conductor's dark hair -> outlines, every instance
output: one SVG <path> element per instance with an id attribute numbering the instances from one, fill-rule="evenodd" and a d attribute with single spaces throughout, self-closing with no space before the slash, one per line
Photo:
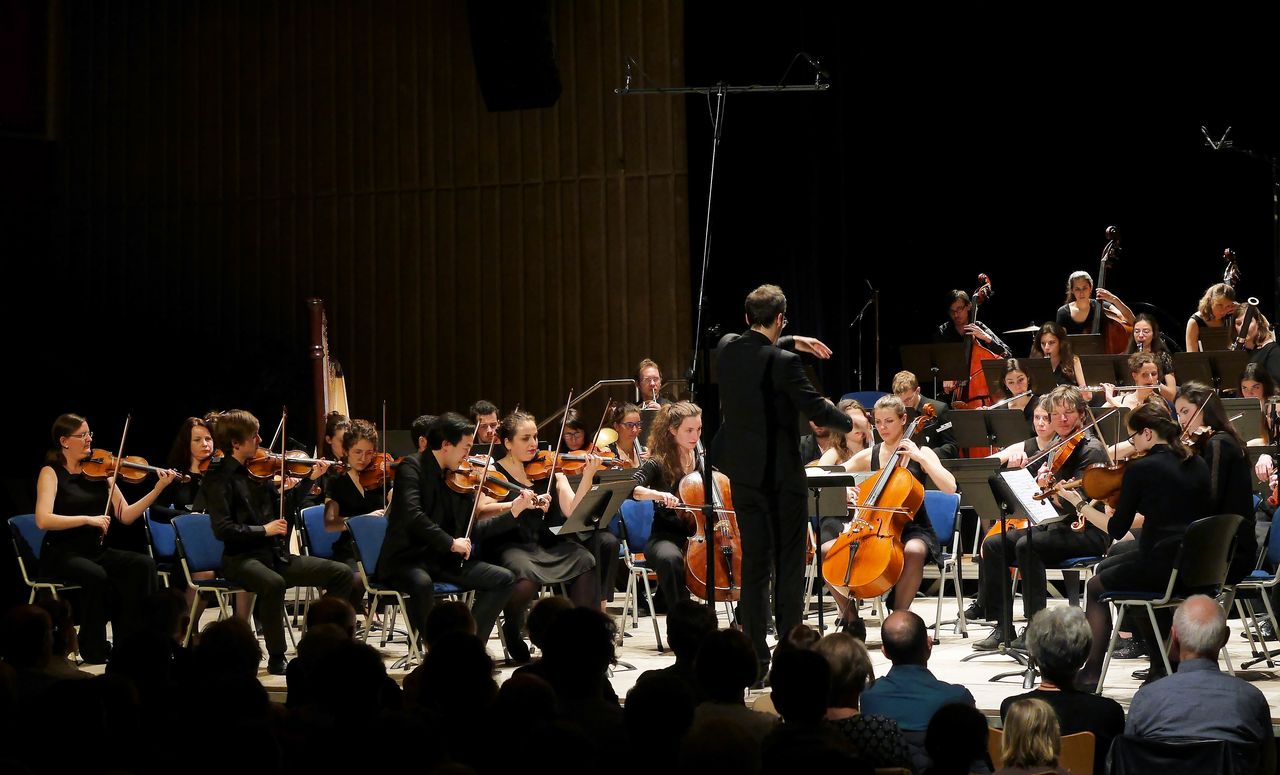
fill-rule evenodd
<path id="1" fill-rule="evenodd" d="M 744 305 L 748 323 L 753 326 L 770 326 L 778 315 L 786 312 L 787 306 L 786 297 L 780 287 L 770 284 L 766 284 L 758 287 L 747 296 Z"/>

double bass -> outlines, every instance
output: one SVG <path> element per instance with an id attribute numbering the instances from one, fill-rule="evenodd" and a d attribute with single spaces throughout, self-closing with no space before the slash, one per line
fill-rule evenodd
<path id="1" fill-rule="evenodd" d="M 863 599 L 881 595 L 897 582 L 904 564 L 903 530 L 924 502 L 924 487 L 906 467 L 909 458 L 898 448 L 882 469 L 876 472 L 859 486 L 860 498 L 853 518 L 823 557 L 822 570 L 824 579 L 831 587 L 851 597 Z M 933 405 L 926 405 L 905 431 L 903 437 L 909 439 L 917 430 L 919 424 L 934 416 Z"/>
<path id="2" fill-rule="evenodd" d="M 1108 354 L 1122 354 L 1126 352 L 1133 335 L 1133 325 L 1125 322 L 1116 308 L 1099 299 L 1097 313 L 1094 317 L 1093 334 L 1103 334 L 1104 351 Z M 1105 232 L 1108 241 L 1103 249 L 1095 288 L 1106 288 L 1106 270 L 1113 267 L 1120 251 L 1120 236 L 1116 226 L 1108 226 Z"/>
<path id="3" fill-rule="evenodd" d="M 993 401 L 986 377 L 981 365 L 982 360 L 1001 359 L 1000 355 L 993 352 L 980 344 L 975 335 L 969 335 L 966 339 L 966 362 L 969 373 L 968 379 L 957 387 L 956 398 L 951 405 L 954 409 L 973 409 L 990 405 Z M 979 280 L 982 284 L 971 296 L 972 312 L 970 316 L 970 324 L 978 327 L 977 314 L 982 304 L 994 295 L 991 281 L 988 275 L 979 273 Z"/>

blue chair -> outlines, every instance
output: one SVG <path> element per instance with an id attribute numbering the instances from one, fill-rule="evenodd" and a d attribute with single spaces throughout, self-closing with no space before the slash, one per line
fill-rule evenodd
<path id="1" fill-rule="evenodd" d="M 25 514 L 12 517 L 9 521 L 12 542 L 24 584 L 30 589 L 29 604 L 34 603 L 39 590 L 43 589 L 48 590 L 56 600 L 60 592 L 79 589 L 77 585 L 53 578 L 39 575 L 39 563 L 45 531 L 37 526 L 35 514 Z"/>
<path id="2" fill-rule="evenodd" d="M 621 504 L 620 519 L 613 520 L 608 529 L 620 538 L 620 555 L 629 572 L 625 595 L 621 630 L 625 631 L 630 617 L 632 627 L 638 627 L 638 587 L 642 582 L 659 653 L 665 652 L 658 625 L 650 577 L 652 573 L 656 583 L 656 573 L 647 564 L 642 550 L 650 539 L 654 514 L 654 502 L 628 499 Z M 635 551 L 633 547 L 640 547 L 641 551 Z"/>
<path id="3" fill-rule="evenodd" d="M 938 588 L 933 641 L 939 643 L 939 632 L 943 599 L 947 580 L 953 581 L 958 612 L 957 619 L 947 623 L 954 623 L 956 633 L 967 638 L 967 624 L 964 614 L 964 606 L 959 564 L 961 553 L 960 538 L 958 529 L 960 498 L 959 494 L 950 494 L 935 490 L 925 490 L 924 505 L 943 552 L 936 559 L 936 568 L 925 566 L 925 578 L 938 578 Z"/>
<path id="4" fill-rule="evenodd" d="M 231 611 L 228 601 L 231 594 L 246 590 L 234 584 L 223 575 L 222 561 L 224 545 L 214 534 L 210 517 L 206 514 L 185 514 L 174 517 L 172 524 L 178 556 L 189 587 L 196 591 L 189 614 L 190 620 L 184 643 L 189 643 L 193 632 L 197 625 L 195 617 L 199 594 L 210 593 L 214 595 L 219 607 L 220 619 L 230 617 Z M 213 572 L 214 578 L 196 579 L 195 574 Z"/>
<path id="5" fill-rule="evenodd" d="M 175 531 L 172 525 L 168 523 L 156 521 L 151 518 L 150 509 L 146 509 L 143 518 L 144 529 L 147 537 L 148 550 L 156 566 L 157 574 L 166 588 L 171 588 L 171 575 L 174 571 L 178 563 L 178 556 Z"/>
<path id="6" fill-rule="evenodd" d="M 1259 568 L 1236 585 L 1236 595 L 1234 604 L 1242 622 L 1253 653 L 1256 658 L 1242 665 L 1242 669 L 1247 669 L 1260 662 L 1265 661 L 1269 667 L 1275 667 L 1273 657 L 1277 655 L 1260 638 L 1255 641 L 1254 635 L 1257 631 L 1260 623 L 1252 596 L 1243 593 L 1254 592 L 1262 599 L 1266 614 L 1274 626 L 1278 623 L 1270 598 L 1270 592 L 1280 581 L 1276 573 Z M 1280 532 L 1273 523 L 1265 545 L 1265 562 L 1273 568 L 1280 569 Z"/>
<path id="7" fill-rule="evenodd" d="M 851 399 L 856 400 L 869 411 L 871 410 L 877 400 L 882 397 L 888 395 L 885 391 L 870 390 L 868 391 L 858 391 L 847 393 L 841 396 L 840 400 Z"/>
<path id="8" fill-rule="evenodd" d="M 1155 609 L 1175 607 L 1184 601 L 1187 595 L 1198 593 L 1217 596 L 1226 585 L 1226 577 L 1236 545 L 1235 534 L 1244 518 L 1234 514 L 1223 514 L 1198 519 L 1190 524 L 1178 548 L 1165 590 L 1156 592 L 1115 590 L 1104 593 L 1100 598 L 1113 606 L 1113 630 L 1096 691 L 1100 695 L 1124 616 L 1129 607 L 1141 606 L 1146 610 L 1156 637 L 1156 650 L 1162 657 L 1167 675 L 1173 673 L 1155 614 Z M 1227 668 L 1234 674 L 1228 655 Z M 1225 645 L 1221 653 L 1227 654 Z"/>
<path id="9" fill-rule="evenodd" d="M 395 605 L 394 612 L 403 615 L 408 633 L 409 662 L 420 659 L 421 653 L 418 644 L 418 634 L 414 629 L 408 614 L 405 601 L 410 596 L 392 588 L 373 581 L 377 573 L 377 566 L 387 529 L 387 518 L 378 516 L 363 515 L 344 519 L 352 538 L 359 573 L 368 594 L 373 595 L 373 609 L 377 609 L 381 600 L 383 605 Z M 437 594 L 456 594 L 462 590 L 453 585 L 435 584 Z M 372 616 L 367 616 L 361 639 L 367 642 Z M 386 633 L 394 627 L 394 618 L 384 631 L 384 646 Z M 457 591 L 441 592 L 446 587 Z"/>
<path id="10" fill-rule="evenodd" d="M 304 538 L 303 544 L 309 555 L 325 559 L 334 559 L 333 546 L 341 536 L 341 532 L 325 530 L 324 515 L 325 508 L 322 504 L 305 508 L 301 510 Z"/>

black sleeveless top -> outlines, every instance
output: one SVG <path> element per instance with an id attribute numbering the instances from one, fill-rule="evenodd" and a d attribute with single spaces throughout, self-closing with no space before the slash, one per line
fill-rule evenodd
<path id="1" fill-rule="evenodd" d="M 57 488 L 52 510 L 54 514 L 65 516 L 92 516 L 104 514 L 107 505 L 108 487 L 106 481 L 92 481 L 80 474 L 70 474 L 62 464 L 50 465 L 57 477 Z M 51 550 L 56 553 L 65 555 L 96 556 L 102 550 L 102 533 L 98 528 L 86 525 L 64 530 L 51 530 L 46 532 L 43 543 L 44 550 Z"/>
<path id="2" fill-rule="evenodd" d="M 918 528 L 930 533 L 934 532 L 925 506 L 922 502 L 914 517 L 913 522 Z M 905 467 L 923 486 L 925 483 L 925 475 L 920 464 L 910 459 Z M 880 452 L 884 442 L 878 442 L 872 447 L 870 465 L 871 472 L 880 470 Z M 907 539 L 904 533 L 904 541 Z"/>

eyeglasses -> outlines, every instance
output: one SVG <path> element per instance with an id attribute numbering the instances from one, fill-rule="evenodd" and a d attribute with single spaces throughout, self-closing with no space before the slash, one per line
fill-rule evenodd
<path id="1" fill-rule="evenodd" d="M 94 437 L 92 432 L 83 432 L 85 433 L 73 434 L 69 437 L 73 438 L 77 438 L 85 440 L 90 440 Z"/>
<path id="2" fill-rule="evenodd" d="M 563 435 L 566 438 L 580 438 L 585 435 L 583 431 L 565 431 Z"/>
<path id="3" fill-rule="evenodd" d="M 630 429 L 635 430 L 639 430 L 643 428 L 643 422 L 625 422 L 621 423 L 621 425 Z"/>

